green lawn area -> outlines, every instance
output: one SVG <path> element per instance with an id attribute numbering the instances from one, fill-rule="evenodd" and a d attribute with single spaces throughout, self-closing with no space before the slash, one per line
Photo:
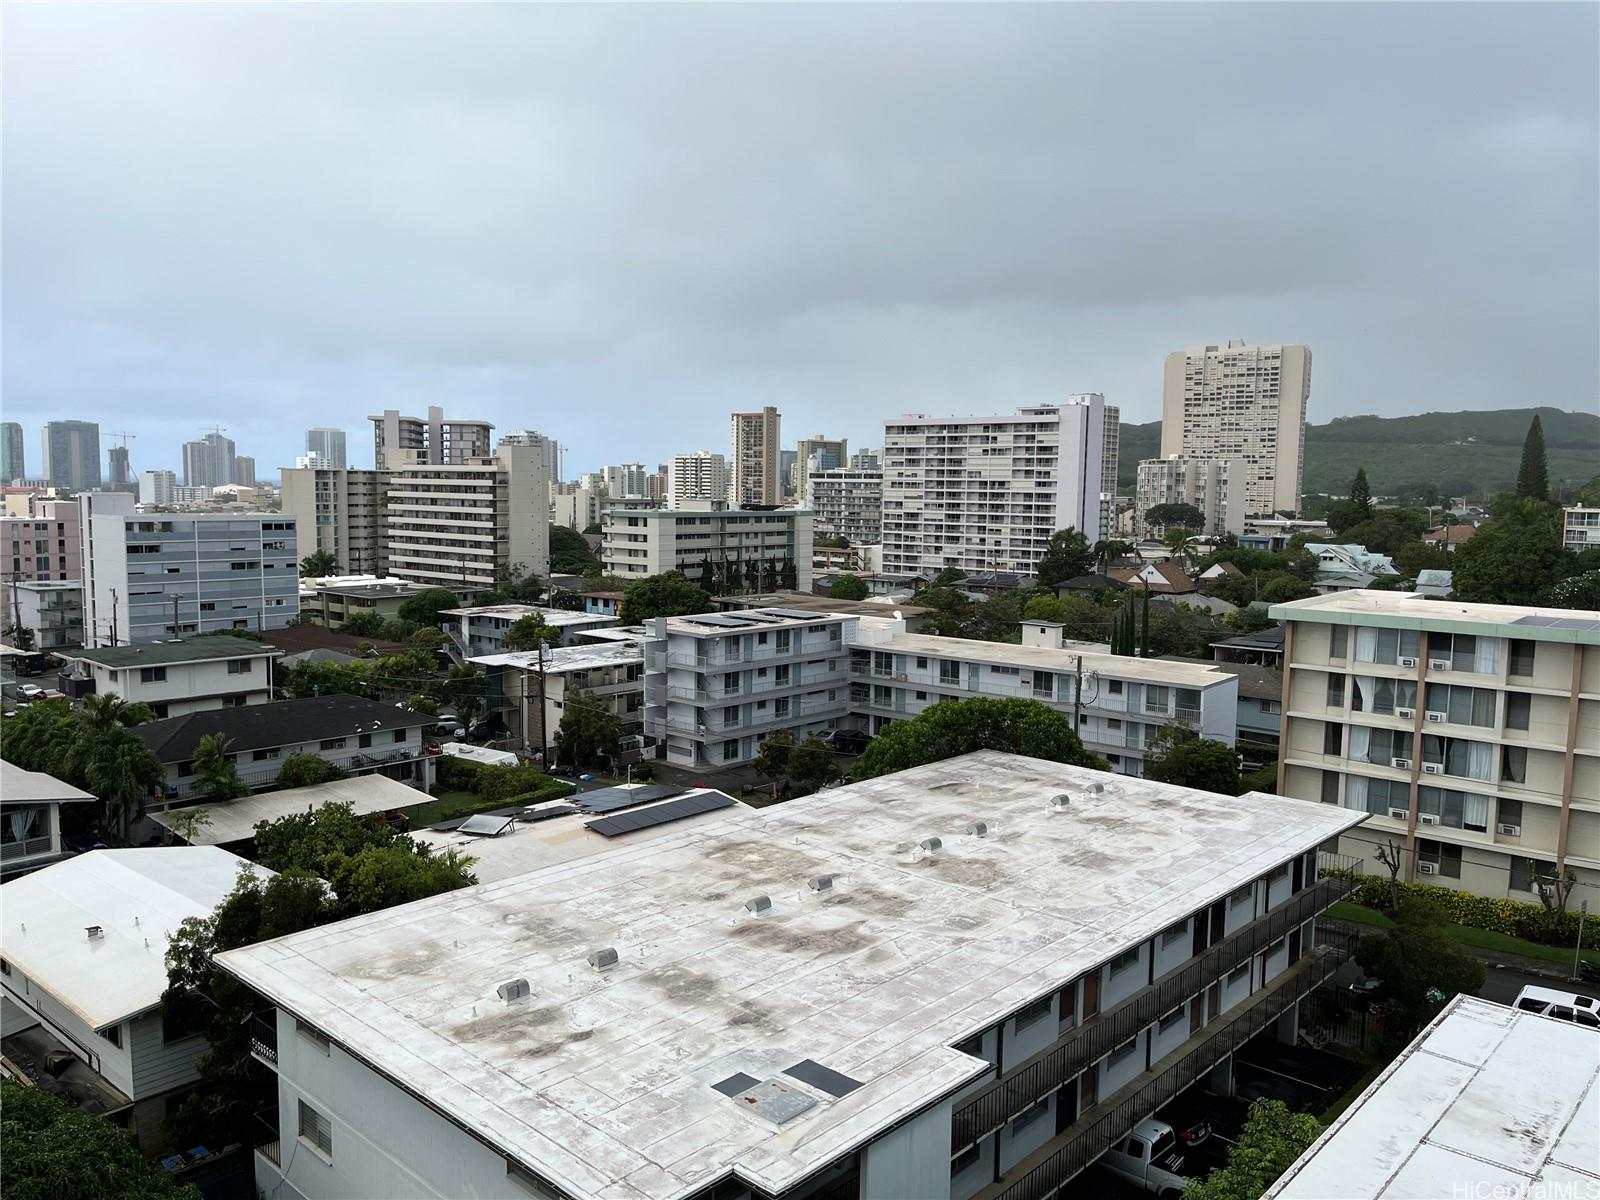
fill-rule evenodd
<path id="1" fill-rule="evenodd" d="M 473 792 L 464 790 L 443 791 L 427 802 L 404 811 L 412 829 L 422 828 L 442 821 L 465 816 L 503 806 L 503 801 L 485 801 Z"/>
<path id="2" fill-rule="evenodd" d="M 1452 939 L 1463 945 L 1490 952 L 1543 960 L 1570 968 L 1573 960 L 1573 948 L 1545 945 L 1490 931 L 1458 925 L 1448 925 L 1447 930 Z M 1377 928 L 1391 928 L 1394 922 L 1380 912 L 1348 901 L 1338 901 L 1325 912 L 1329 918 Z M 1600 950 L 1586 949 L 1582 953 L 1584 960 L 1600 964 Z"/>

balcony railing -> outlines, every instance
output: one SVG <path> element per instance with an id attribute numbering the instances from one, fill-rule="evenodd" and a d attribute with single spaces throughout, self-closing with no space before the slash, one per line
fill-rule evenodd
<path id="1" fill-rule="evenodd" d="M 254 1149 L 276 1166 L 281 1165 L 280 1152 L 281 1138 L 279 1122 L 279 1110 L 275 1107 L 255 1114 L 253 1121 L 253 1133 Z"/>
<path id="2" fill-rule="evenodd" d="M 991 1134 L 1178 1005 L 1201 991 L 1353 890 L 1358 860 L 1322 853 L 1318 863 L 1323 869 L 1342 868 L 1338 876 L 1325 876 L 1284 903 L 1189 960 L 1182 967 L 1128 997 L 1116 1007 L 1091 1018 L 1063 1034 L 1061 1038 L 990 1085 L 959 1102 L 952 1116 L 952 1151 L 957 1154 Z"/>
<path id="3" fill-rule="evenodd" d="M 277 1029 L 275 1017 L 253 1016 L 250 1022 L 250 1048 L 252 1055 L 270 1067 L 276 1068 L 278 1061 L 277 1038 Z"/>
<path id="4" fill-rule="evenodd" d="M 1287 1012 L 1294 1010 L 1302 996 L 1332 975 L 1353 953 L 1356 939 L 1347 933 L 1319 931 L 1315 947 L 1296 965 L 1251 997 L 1240 1011 L 1222 1016 L 1222 1023 L 1201 1031 L 1173 1065 L 1157 1064 L 1101 1103 L 1085 1111 L 1068 1131 L 1013 1169 L 1014 1179 L 1003 1179 L 977 1195 L 979 1200 L 1049 1200 L 1138 1123 L 1192 1084 Z"/>
<path id="5" fill-rule="evenodd" d="M 0 843 L 0 860 L 20 859 L 51 852 L 52 840 L 49 835 L 42 836 Z"/>

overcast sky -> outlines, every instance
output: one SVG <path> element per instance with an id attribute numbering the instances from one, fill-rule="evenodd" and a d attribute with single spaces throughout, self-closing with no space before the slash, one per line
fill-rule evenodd
<path id="1" fill-rule="evenodd" d="M 727 450 L 729 410 L 777 404 L 787 444 L 818 431 L 876 446 L 884 417 L 907 411 L 996 412 L 1098 389 L 1132 422 L 1158 417 L 1163 355 L 1225 338 L 1311 344 L 1315 355 L 1311 417 L 1535 405 L 1594 410 L 1600 390 L 1598 6 L 1587 4 L 924 6 L 9 6 L 4 27 L 4 416 L 24 423 L 30 474 L 38 470 L 38 423 L 72 416 L 135 432 L 134 467 L 180 467 L 178 444 L 220 423 L 267 475 L 302 451 L 306 426 L 344 425 L 356 464 L 371 464 L 370 412 L 442 404 L 448 412 L 546 432 L 569 446 L 568 472 L 703 447 Z"/>

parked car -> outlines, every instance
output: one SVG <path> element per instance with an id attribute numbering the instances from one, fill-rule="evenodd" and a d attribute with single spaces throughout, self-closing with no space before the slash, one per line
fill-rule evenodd
<path id="1" fill-rule="evenodd" d="M 22 699 L 30 701 L 43 698 L 45 694 L 45 689 L 37 685 L 29 683 L 19 684 L 17 691 Z"/>
<path id="2" fill-rule="evenodd" d="M 1162 1121 L 1146 1119 L 1098 1160 L 1098 1164 L 1120 1178 L 1165 1200 L 1178 1200 L 1188 1180 L 1183 1153 L 1179 1150 L 1176 1132 L 1170 1125 Z"/>
<path id="3" fill-rule="evenodd" d="M 819 735 L 819 739 L 837 753 L 850 754 L 861 754 L 872 741 L 870 735 L 854 730 L 828 730 Z"/>
<path id="4" fill-rule="evenodd" d="M 1521 989 L 1514 1005 L 1516 1009 L 1600 1030 L 1600 1002 L 1591 997 L 1530 985 Z"/>

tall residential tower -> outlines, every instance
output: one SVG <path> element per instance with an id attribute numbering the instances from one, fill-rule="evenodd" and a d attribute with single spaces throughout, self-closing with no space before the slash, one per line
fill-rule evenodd
<path id="1" fill-rule="evenodd" d="M 780 435 L 781 415 L 775 407 L 767 406 L 756 412 L 734 413 L 731 418 L 732 464 L 731 501 L 737 507 L 752 504 L 778 504 L 782 498 L 780 474 Z"/>

